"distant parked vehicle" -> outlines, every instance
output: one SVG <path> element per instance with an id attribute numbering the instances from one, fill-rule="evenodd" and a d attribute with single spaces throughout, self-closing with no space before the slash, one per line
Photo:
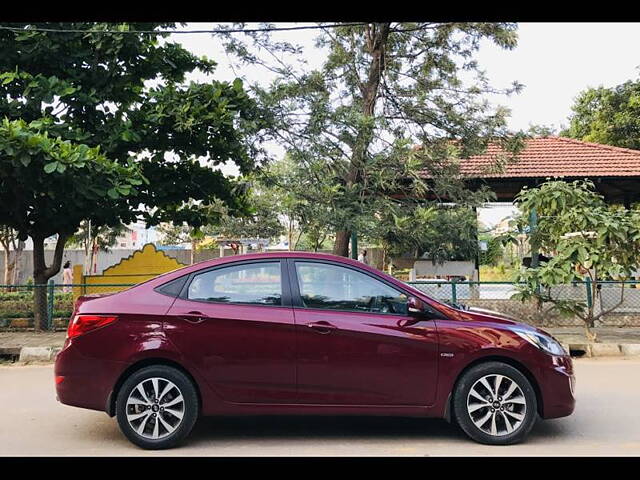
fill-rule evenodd
<path id="1" fill-rule="evenodd" d="M 76 303 L 64 348 L 56 358 L 55 379 L 58 400 L 65 404 L 103 411 L 116 418 L 124 435 L 137 446 L 150 449 L 168 448 L 185 439 L 200 415 L 291 414 L 346 415 L 395 415 L 441 417 L 458 424 L 467 435 L 478 442 L 497 445 L 519 442 L 528 435 L 538 417 L 552 418 L 570 415 L 574 409 L 574 377 L 571 359 L 561 345 L 545 332 L 493 313 L 455 308 L 435 300 L 416 289 L 361 262 L 330 255 L 296 252 L 275 252 L 219 258 L 179 269 L 115 294 L 80 297 Z"/>

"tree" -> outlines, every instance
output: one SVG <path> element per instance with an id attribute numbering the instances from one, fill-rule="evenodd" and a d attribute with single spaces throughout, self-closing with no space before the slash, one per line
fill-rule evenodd
<path id="1" fill-rule="evenodd" d="M 17 231 L 18 240 L 25 240 L 29 236 L 33 241 L 34 284 L 42 286 L 34 291 L 35 329 L 46 328 L 46 291 L 44 287 L 48 280 L 59 272 L 65 243 L 74 234 L 81 222 L 87 218 L 97 225 L 115 225 L 121 221 L 132 221 L 135 217 L 135 212 L 126 210 L 129 197 L 135 195 L 139 187 L 147 182 L 138 165 L 132 162 L 126 165 L 111 160 L 99 153 L 99 149 L 51 137 L 41 131 L 42 122 L 35 121 L 28 124 L 21 120 L 10 121 L 5 118 L 0 125 L 0 204 L 4 206 L 0 211 L 0 224 Z M 46 265 L 44 254 L 44 240 L 57 234 L 57 240 L 52 264 Z"/>
<path id="2" fill-rule="evenodd" d="M 594 184 L 589 181 L 576 181 L 569 183 L 562 181 L 548 181 L 536 188 L 523 190 L 518 196 L 516 201 L 525 219 L 534 207 L 538 217 L 537 229 L 530 234 L 530 242 L 552 257 L 537 268 L 527 268 L 520 273 L 518 281 L 524 282 L 515 298 L 523 300 L 535 299 L 540 307 L 545 304 L 565 315 L 576 315 L 584 321 L 589 338 L 596 339 L 591 329 L 595 325 L 595 321 L 618 307 L 624 300 L 625 284 L 621 285 L 619 302 L 609 309 L 596 312 L 595 307 L 597 294 L 603 280 L 625 280 L 640 264 L 640 211 L 626 209 L 619 206 L 608 206 L 600 195 L 594 192 Z M 554 297 L 552 287 L 582 280 L 586 277 L 590 286 L 591 303 Z"/>
<path id="3" fill-rule="evenodd" d="M 587 141 L 634 149 L 640 149 L 640 81 L 629 81 L 612 88 L 599 87 L 587 89 L 578 95 L 572 108 L 573 112 L 569 127 L 563 131 L 562 135 Z"/>
<path id="4" fill-rule="evenodd" d="M 250 171 L 263 155 L 256 142 L 265 117 L 243 89 L 241 80 L 229 82 L 184 83 L 187 74 L 196 71 L 212 74 L 216 62 L 195 56 L 177 44 L 163 40 L 168 34 L 68 33 L 42 32 L 32 30 L 39 27 L 101 31 L 112 29 L 129 31 L 173 28 L 174 24 L 130 23 L 117 24 L 95 23 L 61 23 L 57 24 L 10 24 L 24 30 L 19 32 L 0 30 L 0 115 L 29 121 L 45 118 L 53 120 L 48 127 L 52 135 L 93 146 L 100 145 L 103 154 L 123 164 L 132 156 L 137 159 L 149 183 L 141 189 L 128 207 L 153 225 L 166 221 L 183 221 L 199 226 L 206 222 L 205 207 L 216 197 L 232 208 L 241 208 L 232 181 L 215 168 L 228 161 L 234 161 L 243 173 Z"/>
<path id="5" fill-rule="evenodd" d="M 496 266 L 500 261 L 503 258 L 504 252 L 502 240 L 500 237 L 493 236 L 486 234 L 479 235 L 479 240 L 486 242 L 487 248 L 488 249 L 479 251 L 479 261 L 480 265 L 485 265 Z"/>
<path id="6" fill-rule="evenodd" d="M 161 241 L 162 245 L 173 245 L 185 243 L 191 243 L 190 254 L 190 264 L 195 264 L 195 252 L 198 246 L 199 241 L 203 239 L 204 237 L 202 230 L 192 227 L 186 223 L 180 224 L 174 224 L 173 221 L 159 224 L 157 231 L 161 234 Z"/>
<path id="7" fill-rule="evenodd" d="M 131 230 L 125 225 L 120 223 L 112 227 L 106 225 L 98 226 L 92 226 L 90 221 L 85 220 L 81 222 L 79 229 L 67 242 L 68 246 L 79 246 L 83 248 L 85 255 L 85 273 L 89 275 L 97 259 L 97 255 L 99 251 L 109 252 L 111 247 L 115 246 L 118 238 Z"/>
<path id="8" fill-rule="evenodd" d="M 50 139 L 62 139 L 40 149 L 42 157 L 59 151 L 61 162 L 46 162 L 47 173 L 65 174 L 66 163 L 76 163 L 88 154 L 75 144 L 86 145 L 87 151 L 99 146 L 103 154 L 129 172 L 133 158 L 145 181 L 136 184 L 134 189 L 107 189 L 107 194 L 114 200 L 107 209 L 99 202 L 86 202 L 87 192 L 72 192 L 80 187 L 90 190 L 90 175 L 68 182 L 66 194 L 82 202 L 72 208 L 82 215 L 68 215 L 72 222 L 52 232 L 58 234 L 56 258 L 61 255 L 65 242 L 83 220 L 93 219 L 92 226 L 114 225 L 116 216 L 124 223 L 144 218 L 149 226 L 166 221 L 185 222 L 197 228 L 209 222 L 212 202 L 221 201 L 232 211 L 243 212 L 243 192 L 237 189 L 237 182 L 224 176 L 218 166 L 233 161 L 243 173 L 250 171 L 264 156 L 257 142 L 267 118 L 244 90 L 240 79 L 231 83 L 215 81 L 185 84 L 186 75 L 197 70 L 211 75 L 216 62 L 195 56 L 178 45 L 164 40 L 167 34 L 149 33 L 132 34 L 104 33 L 107 29 L 134 31 L 172 28 L 174 24 L 131 23 L 125 24 L 85 23 L 9 24 L 20 31 L 0 30 L 0 116 L 10 120 L 23 119 L 36 129 L 46 129 Z M 35 262 L 39 280 L 59 270 L 59 261 L 44 269 L 43 234 L 52 230 L 38 221 L 43 230 L 33 230 L 24 218 L 14 218 L 8 225 L 16 224 L 21 239 L 26 233 L 34 238 L 34 254 L 39 260 Z M 16 157 L 10 147 L 6 161 L 12 169 L 20 168 L 21 157 Z M 47 212 L 28 213 L 50 217 L 53 212 L 64 217 L 69 212 L 50 210 L 48 204 L 37 204 Z M 37 31 L 37 27 L 88 31 L 81 33 Z M 43 189 L 38 195 L 46 196 L 50 193 Z M 97 200 L 107 198 L 94 192 Z M 110 171 L 117 172 L 116 165 L 110 165 Z M 97 205 L 105 212 L 95 212 Z"/>
<path id="9" fill-rule="evenodd" d="M 158 226 L 157 230 L 161 237 L 160 243 L 163 245 L 176 245 L 184 243 L 188 243 L 192 241 L 194 232 L 194 229 L 185 224 L 181 225 L 177 225 L 170 222 L 166 223 L 162 223 Z"/>
<path id="10" fill-rule="evenodd" d="M 383 211 L 378 212 L 374 218 L 375 227 L 369 233 L 370 237 L 373 242 L 379 241 L 383 247 L 385 259 L 410 253 L 416 258 L 426 257 L 434 263 L 441 263 L 445 261 L 474 259 L 478 254 L 477 231 L 477 221 L 475 212 L 469 208 L 458 206 L 433 205 L 427 206 L 418 204 L 408 209 L 403 205 L 397 205 Z"/>
<path id="11" fill-rule="evenodd" d="M 256 184 L 247 193 L 247 214 L 233 216 L 224 205 L 219 205 L 219 210 L 221 214 L 219 222 L 216 224 L 205 226 L 202 230 L 205 235 L 221 236 L 239 239 L 273 239 L 278 237 L 285 231 L 279 218 L 280 208 L 273 193 L 266 189 L 262 189 Z"/>
<path id="12" fill-rule="evenodd" d="M 19 262 L 26 243 L 18 239 L 18 235 L 16 231 L 9 227 L 0 225 L 0 244 L 3 248 L 5 261 L 4 268 L 4 285 L 11 285 L 15 284 L 19 274 Z"/>
<path id="13" fill-rule="evenodd" d="M 411 190 L 421 169 L 432 167 L 436 171 L 451 160 L 483 151 L 488 141 L 501 141 L 508 137 L 505 126 L 506 108 L 491 109 L 481 96 L 488 91 L 494 92 L 473 57 L 482 39 L 489 39 L 501 47 L 511 49 L 516 45 L 515 25 L 492 23 L 369 23 L 364 25 L 322 29 L 316 39 L 316 46 L 326 49 L 326 60 L 320 68 L 310 71 L 294 64 L 290 59 L 303 58 L 303 48 L 286 42 L 273 41 L 268 33 L 247 33 L 245 37 L 221 36 L 227 52 L 246 64 L 265 66 L 275 79 L 269 87 L 253 85 L 252 89 L 263 106 L 273 113 L 274 125 L 270 132 L 287 150 L 294 162 L 322 174 L 322 182 L 335 188 L 321 201 L 330 206 L 332 223 L 335 233 L 334 253 L 346 256 L 351 232 L 358 231 L 389 201 L 412 203 L 408 195 L 402 195 L 405 189 Z M 515 84 L 501 93 L 518 91 L 521 85 Z M 400 173 L 410 173 L 407 179 L 397 179 Z M 415 144 L 423 146 L 420 151 L 411 150 Z M 406 163 L 412 156 L 421 160 Z"/>
<path id="14" fill-rule="evenodd" d="M 289 247 L 290 251 L 301 247 L 302 240 L 308 248 L 314 251 L 318 251 L 333 229 L 332 209 L 328 204 L 335 194 L 336 189 L 331 176 L 327 176 L 323 170 L 325 166 L 323 162 L 316 162 L 306 166 L 296 163 L 289 155 L 285 155 L 281 160 L 269 164 L 258 176 L 259 185 L 273 197 L 273 203 L 278 206 L 278 214 L 285 220 Z"/>

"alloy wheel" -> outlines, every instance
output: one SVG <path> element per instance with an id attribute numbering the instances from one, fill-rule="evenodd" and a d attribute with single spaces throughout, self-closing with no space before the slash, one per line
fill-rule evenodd
<path id="1" fill-rule="evenodd" d="M 473 384 L 467 397 L 467 413 L 476 427 L 486 434 L 494 436 L 503 436 L 515 432 L 522 424 L 526 416 L 527 402 L 521 387 L 510 377 L 499 374 L 490 374 L 482 377 Z"/>
<path id="2" fill-rule="evenodd" d="M 180 425 L 185 414 L 185 402 L 181 390 L 172 382 L 162 377 L 152 377 L 141 381 L 129 394 L 126 404 L 126 418 L 132 429 L 144 438 L 156 440 L 164 438 L 172 434 Z"/>

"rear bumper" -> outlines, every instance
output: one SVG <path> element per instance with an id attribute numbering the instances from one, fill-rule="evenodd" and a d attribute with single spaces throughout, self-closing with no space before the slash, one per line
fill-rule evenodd
<path id="1" fill-rule="evenodd" d="M 65 377 L 56 385 L 56 397 L 62 404 L 96 410 L 105 411 L 111 389 L 128 364 L 121 362 L 92 358 L 82 355 L 71 342 L 57 355 L 54 370 L 55 377 Z"/>

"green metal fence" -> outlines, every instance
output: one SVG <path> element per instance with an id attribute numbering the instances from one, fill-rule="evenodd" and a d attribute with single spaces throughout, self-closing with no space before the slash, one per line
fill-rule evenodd
<path id="1" fill-rule="evenodd" d="M 45 329 L 49 330 L 64 329 L 72 313 L 74 304 L 73 293 L 74 288 L 80 287 L 82 294 L 86 291 L 91 294 L 102 293 L 112 293 L 135 284 L 56 284 L 53 280 L 44 285 L 31 284 L 11 285 L 0 285 L 0 328 L 34 328 L 35 308 L 34 293 L 39 289 L 44 289 L 46 297 L 46 302 L 41 315 L 46 321 Z"/>
<path id="2" fill-rule="evenodd" d="M 0 328 L 25 328 L 33 327 L 34 311 L 34 293 L 39 287 L 45 290 L 47 301 L 42 317 L 46 319 L 46 328 L 50 330 L 65 328 L 73 310 L 73 288 L 79 286 L 82 294 L 111 293 L 134 285 L 118 283 L 101 285 L 89 284 L 57 284 L 51 281 L 45 285 L 0 285 Z M 482 282 L 434 280 L 421 280 L 406 283 L 420 290 L 435 299 L 455 304 L 466 303 L 484 306 L 489 302 L 494 309 L 514 310 L 520 302 L 510 298 L 516 291 L 516 285 L 511 282 L 489 281 Z M 634 317 L 640 327 L 640 281 L 614 282 L 600 282 L 594 297 L 592 294 L 590 282 L 586 281 L 552 287 L 551 292 L 553 298 L 579 300 L 590 306 L 594 305 L 597 311 L 606 311 L 612 309 L 612 313 Z"/>
<path id="3" fill-rule="evenodd" d="M 592 298 L 592 282 L 588 279 L 586 280 L 552 287 L 550 292 L 553 298 L 570 299 L 584 301 L 586 305 L 591 306 L 595 299 L 604 302 L 603 309 L 611 308 L 622 300 L 621 304 L 616 308 L 617 312 L 627 311 L 640 313 L 640 280 L 624 281 L 600 281 L 597 290 L 598 299 Z M 448 301 L 456 303 L 460 300 L 470 299 L 507 300 L 517 291 L 515 282 L 497 281 L 456 281 L 434 280 L 420 280 L 406 283 L 437 299 Z"/>

